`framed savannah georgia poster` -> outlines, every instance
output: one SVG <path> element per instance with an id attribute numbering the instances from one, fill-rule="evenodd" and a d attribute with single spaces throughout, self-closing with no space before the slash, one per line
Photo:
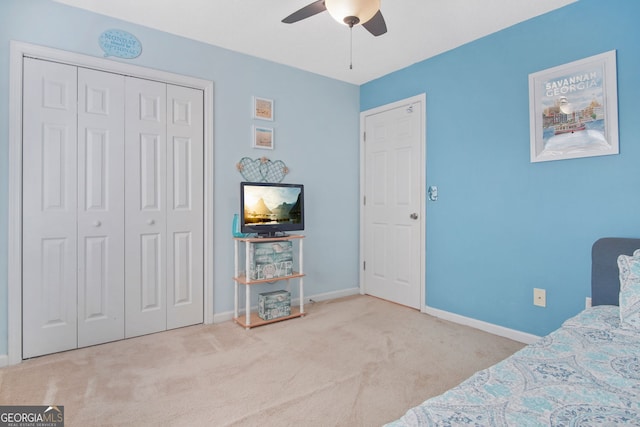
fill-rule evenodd
<path id="1" fill-rule="evenodd" d="M 531 162 L 537 162 L 617 154 L 619 153 L 618 136 L 616 62 L 616 51 L 614 50 L 528 75 L 529 76 L 530 126 L 530 148 Z"/>

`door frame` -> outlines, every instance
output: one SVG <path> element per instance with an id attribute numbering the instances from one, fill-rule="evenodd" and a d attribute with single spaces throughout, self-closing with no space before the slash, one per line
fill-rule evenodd
<path id="1" fill-rule="evenodd" d="M 214 238 L 213 234 L 214 168 L 213 107 L 214 85 L 212 81 L 152 69 L 140 66 L 11 40 L 10 44 L 9 145 L 9 167 L 8 258 L 8 364 L 16 364 L 22 362 L 22 175 L 22 110 L 23 60 L 25 56 L 141 78 L 202 90 L 204 99 L 204 130 L 203 140 L 204 148 L 204 261 L 203 318 L 205 324 L 213 323 L 213 302 L 214 288 L 212 263 L 206 261 L 213 259 Z"/>
<path id="2" fill-rule="evenodd" d="M 426 184 L 426 92 L 415 96 L 360 112 L 360 195 L 359 260 L 360 264 L 359 273 L 359 282 L 360 294 L 365 294 L 366 288 L 364 269 L 364 259 L 365 247 L 364 236 L 365 232 L 364 201 L 366 190 L 365 121 L 367 117 L 400 107 L 421 103 L 422 111 L 420 127 L 421 152 L 420 161 L 420 233 L 420 261 L 419 265 L 420 271 L 418 275 L 420 279 L 420 299 L 419 306 L 421 312 L 426 312 L 426 280 L 425 275 L 426 257 Z"/>

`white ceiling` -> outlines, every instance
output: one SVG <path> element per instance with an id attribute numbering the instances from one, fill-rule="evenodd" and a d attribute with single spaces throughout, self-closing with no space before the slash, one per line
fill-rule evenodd
<path id="1" fill-rule="evenodd" d="M 389 32 L 376 38 L 360 26 L 353 28 L 353 69 L 349 69 L 350 40 L 348 27 L 337 23 L 325 12 L 294 24 L 282 24 L 280 20 L 314 0 L 54 0 L 62 3 L 254 56 L 358 85 L 405 67 L 531 18 L 572 3 L 576 0 L 381 0 L 381 9 Z"/>

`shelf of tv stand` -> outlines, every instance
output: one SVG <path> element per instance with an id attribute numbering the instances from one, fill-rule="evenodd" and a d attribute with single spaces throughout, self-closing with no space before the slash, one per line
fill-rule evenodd
<path id="1" fill-rule="evenodd" d="M 284 235 L 286 236 L 266 237 L 255 237 L 257 236 L 249 237 L 235 237 L 232 239 L 240 241 L 251 243 L 255 243 L 275 241 L 284 241 L 298 239 L 302 239 L 306 236 L 300 235 Z"/>
<path id="2" fill-rule="evenodd" d="M 292 279 L 303 277 L 306 275 L 304 274 L 294 272 L 294 274 L 286 276 L 255 280 L 247 279 L 246 275 L 243 274 L 237 277 L 232 278 L 236 281 L 241 284 L 248 285 L 260 284 Z"/>
<path id="3" fill-rule="evenodd" d="M 248 329 L 272 323 L 280 322 L 281 321 L 300 317 L 304 317 L 307 313 L 301 313 L 298 307 L 291 307 L 291 315 L 280 317 L 275 319 L 267 320 L 262 320 L 255 311 L 250 314 L 250 323 L 248 324 L 246 323 L 244 315 L 232 318 L 234 321 L 246 329 Z"/>

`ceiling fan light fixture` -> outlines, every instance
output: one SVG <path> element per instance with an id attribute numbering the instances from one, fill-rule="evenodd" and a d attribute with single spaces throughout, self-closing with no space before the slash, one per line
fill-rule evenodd
<path id="1" fill-rule="evenodd" d="M 336 21 L 344 25 L 351 26 L 368 22 L 380 9 L 380 0 L 325 0 L 325 5 L 327 10 Z"/>

